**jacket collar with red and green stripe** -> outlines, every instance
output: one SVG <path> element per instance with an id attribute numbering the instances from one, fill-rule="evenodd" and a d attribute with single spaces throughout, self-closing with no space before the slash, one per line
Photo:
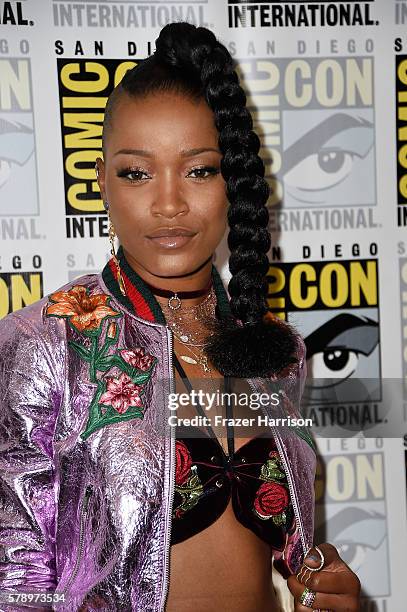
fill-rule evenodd
<path id="1" fill-rule="evenodd" d="M 104 282 L 109 290 L 122 305 L 138 316 L 149 321 L 164 324 L 166 323 L 164 315 L 158 302 L 153 294 L 140 276 L 131 268 L 124 255 L 121 245 L 117 252 L 117 257 L 119 261 L 121 274 L 124 279 L 127 295 L 124 297 L 120 290 L 117 278 L 117 269 L 113 258 L 110 259 L 102 270 L 102 277 Z M 231 311 L 227 294 L 222 281 L 218 272 L 212 263 L 212 277 L 213 285 L 217 300 L 217 313 L 220 319 L 226 318 L 231 315 Z"/>

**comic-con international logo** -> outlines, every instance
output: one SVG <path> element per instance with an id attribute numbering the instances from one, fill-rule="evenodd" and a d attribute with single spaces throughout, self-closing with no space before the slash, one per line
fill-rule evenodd
<path id="1" fill-rule="evenodd" d="M 35 148 L 35 136 L 32 97 L 31 65 L 28 57 L 22 58 L 0 58 L 0 216 L 16 217 L 38 214 L 37 174 Z"/>
<path id="2" fill-rule="evenodd" d="M 373 78 L 374 70 L 374 58 L 370 56 L 332 57 L 308 57 L 238 60 L 249 95 L 248 103 L 254 112 L 255 126 L 261 137 L 263 146 L 261 150 L 272 192 L 269 204 L 272 230 L 283 231 L 292 230 L 296 231 L 376 227 L 373 214 L 376 201 L 375 131 Z"/>
<path id="3" fill-rule="evenodd" d="M 33 271 L 25 271 L 22 265 L 20 256 L 14 256 L 12 259 L 12 272 L 0 272 L 0 319 L 12 312 L 16 311 L 39 300 L 43 297 L 43 273 L 41 269 L 42 265 L 41 257 L 37 255 L 33 255 L 31 265 Z"/>
<path id="4" fill-rule="evenodd" d="M 344 435 L 343 427 L 355 431 L 366 429 L 381 422 L 381 387 L 380 336 L 378 278 L 378 260 L 373 257 L 369 259 L 359 259 L 327 261 L 308 261 L 284 263 L 273 262 L 269 269 L 269 295 L 268 304 L 271 311 L 294 324 L 304 338 L 307 350 L 307 363 L 308 375 L 302 403 L 303 409 L 323 434 Z"/>
<path id="5" fill-rule="evenodd" d="M 59 0 L 53 0 L 52 8 L 54 25 L 59 27 L 118 28 L 161 28 L 172 21 L 187 21 L 198 26 L 207 26 L 205 12 L 209 0 L 145 0 L 141 2 L 137 0 L 93 0 L 91 3 L 87 1 Z"/>
<path id="6" fill-rule="evenodd" d="M 398 226 L 407 226 L 407 55 L 397 55 L 395 60 L 396 64 L 395 66 L 396 100 L 396 118 L 397 166 Z"/>
<path id="7" fill-rule="evenodd" d="M 96 180 L 95 169 L 95 160 L 101 155 L 102 145 L 102 130 L 105 107 L 108 95 L 121 80 L 126 71 L 136 65 L 136 61 L 68 59 L 57 59 L 60 99 L 60 109 L 64 174 L 66 224 L 66 234 L 68 238 L 83 237 L 108 236 L 107 219 Z"/>
<path id="8" fill-rule="evenodd" d="M 385 483 L 385 454 L 377 448 L 370 452 L 346 453 L 324 455 L 317 468 L 316 487 L 316 518 L 315 541 L 328 541 L 333 543 L 346 563 L 356 572 L 363 586 L 363 597 L 369 600 L 390 596 L 390 587 L 387 514 Z M 376 606 L 361 609 L 380 611 L 388 609 L 380 601 L 376 601 Z M 380 438 L 374 442 L 380 445 Z"/>
<path id="9" fill-rule="evenodd" d="M 229 28 L 255 28 L 311 27 L 376 26 L 379 22 L 373 17 L 373 6 L 374 0 L 368 0 L 360 2 L 355 0 L 335 2 L 312 0 L 306 2 L 279 0 L 228 0 L 228 22 Z"/>

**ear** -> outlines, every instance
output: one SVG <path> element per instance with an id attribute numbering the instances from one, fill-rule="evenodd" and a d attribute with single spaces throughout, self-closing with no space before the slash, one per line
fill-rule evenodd
<path id="1" fill-rule="evenodd" d="M 95 166 L 95 170 L 97 175 L 97 181 L 101 194 L 102 200 L 106 202 L 107 196 L 106 198 L 105 181 L 105 166 L 103 160 L 99 156 L 96 160 Z"/>

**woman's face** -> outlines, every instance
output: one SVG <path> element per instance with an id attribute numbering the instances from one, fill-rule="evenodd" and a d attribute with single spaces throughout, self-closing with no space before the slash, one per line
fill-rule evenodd
<path id="1" fill-rule="evenodd" d="M 226 230 L 228 207 L 224 180 L 220 172 L 221 153 L 218 148 L 218 135 L 212 112 L 203 99 L 196 103 L 176 93 L 159 93 L 137 100 L 123 94 L 115 108 L 111 126 L 105 142 L 104 164 L 99 158 L 99 185 L 104 199 L 109 203 L 112 222 L 129 262 L 148 281 L 151 276 L 168 277 L 189 275 L 210 261 Z"/>

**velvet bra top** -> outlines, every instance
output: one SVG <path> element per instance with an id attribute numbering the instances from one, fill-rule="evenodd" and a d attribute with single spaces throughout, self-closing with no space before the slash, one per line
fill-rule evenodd
<path id="1" fill-rule="evenodd" d="M 271 546 L 273 550 L 284 551 L 287 535 L 294 532 L 296 527 L 293 509 L 290 498 L 288 481 L 273 438 L 265 433 L 249 440 L 235 452 L 233 437 L 228 434 L 228 455 L 224 450 L 210 426 L 204 431 L 199 428 L 177 426 L 176 443 L 176 466 L 175 489 L 172 518 L 171 544 L 177 544 L 205 529 L 217 520 L 225 510 L 231 497 L 233 510 L 238 521 Z M 189 382 L 182 367 L 174 355 L 175 364 L 187 385 Z"/>

